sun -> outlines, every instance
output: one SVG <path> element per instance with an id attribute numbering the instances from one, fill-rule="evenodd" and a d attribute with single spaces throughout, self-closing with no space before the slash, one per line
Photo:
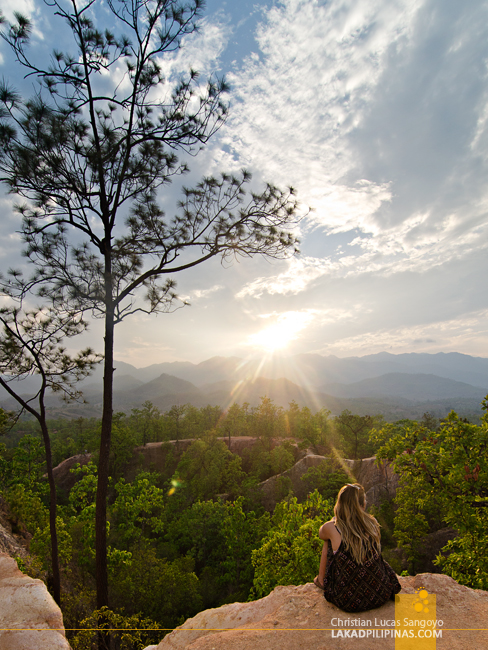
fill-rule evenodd
<path id="1" fill-rule="evenodd" d="M 248 344 L 254 347 L 258 347 L 268 352 L 272 352 L 286 348 L 292 341 L 298 338 L 299 332 L 303 330 L 310 320 L 311 315 L 305 312 L 286 312 L 279 315 L 273 324 L 248 337 Z"/>
<path id="2" fill-rule="evenodd" d="M 254 346 L 262 348 L 268 351 L 276 351 L 284 348 L 295 338 L 292 332 L 279 324 L 268 327 L 261 331 L 250 337 L 251 338 L 251 342 Z"/>

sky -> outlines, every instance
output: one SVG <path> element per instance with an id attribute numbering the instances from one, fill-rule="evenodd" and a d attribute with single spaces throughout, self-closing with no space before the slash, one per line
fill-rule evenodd
<path id="1" fill-rule="evenodd" d="M 361 356 L 378 352 L 456 352 L 488 357 L 488 183 L 488 3 L 480 0 L 290 0 L 263 2 L 208 0 L 198 32 L 184 39 L 182 49 L 160 61 L 168 79 L 193 66 L 205 78 L 225 75 L 230 87 L 228 120 L 203 151 L 189 161 L 191 172 L 187 184 L 209 174 L 250 170 L 256 189 L 267 183 L 296 188 L 303 218 L 299 224 L 300 254 L 287 260 L 245 259 L 224 266 L 216 259 L 176 277 L 178 294 L 192 304 L 167 315 L 135 315 L 116 327 L 115 358 L 140 367 L 159 362 L 180 360 L 199 362 L 216 355 L 245 357 L 271 353 Z M 15 7 L 30 16 L 34 26 L 33 43 L 48 49 L 62 41 L 62 24 L 56 23 L 51 9 L 37 0 L 17 0 Z M 12 197 L 2 196 L 0 231 L 0 271 L 13 265 L 21 247 Z M 19 74 L 4 43 L 0 43 L 0 77 L 18 81 Z M 177 204 L 180 187 L 166 186 L 160 197 L 163 207 Z M 92 323 L 87 341 L 100 350 L 102 331 L 100 321 Z M 0 0 L 1 11 L 11 18 L 11 1 Z"/>

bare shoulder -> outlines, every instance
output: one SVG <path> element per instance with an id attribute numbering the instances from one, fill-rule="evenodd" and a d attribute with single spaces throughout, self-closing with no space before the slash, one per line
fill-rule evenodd
<path id="1" fill-rule="evenodd" d="M 335 527 L 335 519 L 333 518 L 322 525 L 319 531 L 319 537 L 324 540 L 327 539 L 333 539 L 337 535 L 337 531 Z"/>

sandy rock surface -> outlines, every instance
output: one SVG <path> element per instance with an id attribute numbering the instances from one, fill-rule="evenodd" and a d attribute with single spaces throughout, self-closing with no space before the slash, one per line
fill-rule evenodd
<path id="1" fill-rule="evenodd" d="M 325 601 L 323 594 L 317 587 L 310 583 L 302 586 L 280 586 L 266 597 L 251 603 L 236 603 L 201 612 L 164 638 L 158 646 L 150 646 L 150 650 L 254 650 L 330 650 L 394 650 L 396 641 L 392 638 L 333 638 L 331 629 L 348 628 L 348 623 L 342 624 L 337 620 L 358 619 L 369 622 L 351 629 L 365 629 L 371 626 L 381 631 L 381 622 L 395 620 L 395 604 L 391 601 L 380 608 L 360 614 L 347 614 Z M 413 577 L 400 578 L 402 585 L 402 594 L 413 594 L 421 588 L 436 596 L 437 605 L 436 620 L 443 620 L 442 637 L 436 640 L 436 650 L 479 650 L 488 648 L 488 592 L 470 589 L 460 585 L 448 576 L 437 574 L 420 574 Z"/>
<path id="2" fill-rule="evenodd" d="M 17 567 L 15 560 L 2 553 L 0 557 L 0 650 L 69 650 L 70 647 L 65 637 L 62 615 L 60 610 L 47 590 L 43 582 L 24 575 Z"/>

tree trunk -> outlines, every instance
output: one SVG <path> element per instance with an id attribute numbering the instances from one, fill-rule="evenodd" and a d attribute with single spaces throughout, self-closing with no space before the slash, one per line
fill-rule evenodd
<path id="1" fill-rule="evenodd" d="M 0 384 L 13 398 L 17 400 L 22 407 L 33 415 L 38 421 L 41 428 L 45 450 L 46 468 L 50 492 L 49 519 L 50 525 L 51 547 L 51 565 L 53 576 L 53 597 L 56 603 L 60 606 L 60 576 L 58 544 L 56 522 L 57 507 L 56 490 L 54 479 L 52 463 L 52 457 L 49 433 L 46 421 L 46 414 L 44 404 L 45 382 L 39 395 L 39 411 L 37 411 L 19 395 L 0 377 Z"/>
<path id="2" fill-rule="evenodd" d="M 109 464 L 113 411 L 113 374 L 114 330 L 114 311 L 112 293 L 112 282 L 110 250 L 105 252 L 105 308 L 104 365 L 103 390 L 103 405 L 99 460 L 96 505 L 95 535 L 96 539 L 96 574 L 97 596 L 97 608 L 108 607 L 109 603 L 108 590 L 107 541 L 106 523 L 107 519 L 107 503 Z"/>
<path id="3" fill-rule="evenodd" d="M 59 607 L 61 603 L 60 588 L 60 576 L 59 557 L 56 520 L 57 509 L 56 490 L 53 472 L 52 457 L 49 435 L 44 413 L 43 417 L 39 420 L 45 447 L 46 467 L 48 478 L 50 493 L 49 520 L 50 524 L 51 546 L 51 562 L 53 577 L 53 598 Z"/>

